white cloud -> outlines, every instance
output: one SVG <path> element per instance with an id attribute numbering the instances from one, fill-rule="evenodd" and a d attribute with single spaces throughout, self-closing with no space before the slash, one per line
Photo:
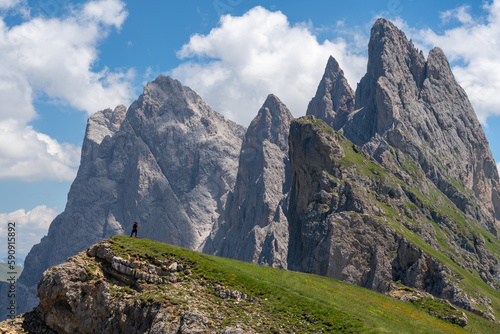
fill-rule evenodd
<path id="1" fill-rule="evenodd" d="M 27 212 L 24 208 L 10 213 L 0 213 L 0 235 L 7 237 L 8 222 L 15 222 L 16 236 L 16 258 L 23 261 L 26 256 L 34 244 L 37 244 L 44 235 L 46 235 L 51 222 L 58 214 L 55 209 L 44 206 L 39 206 Z"/>
<path id="2" fill-rule="evenodd" d="M 91 20 L 97 21 L 107 25 L 113 25 L 117 28 L 120 29 L 128 15 L 128 12 L 125 10 L 123 2 L 119 0 L 102 0 L 98 1 L 93 1 L 85 4 L 84 9 L 84 14 Z"/>
<path id="3" fill-rule="evenodd" d="M 497 170 L 500 175 L 500 161 L 496 163 L 497 167 Z"/>
<path id="4" fill-rule="evenodd" d="M 0 9 L 7 9 L 11 8 L 15 6 L 21 2 L 21 0 L 0 0 Z"/>
<path id="5" fill-rule="evenodd" d="M 129 100 L 132 94 L 132 88 L 128 81 L 134 72 L 113 72 L 108 69 L 97 72 L 93 71 L 92 67 L 98 58 L 97 44 L 108 35 L 110 26 L 120 27 L 126 15 L 123 2 L 115 0 L 89 2 L 81 11 L 63 19 L 58 18 L 46 19 L 39 17 L 10 28 L 1 21 L 0 32 L 0 48 L 3 60 L 2 64 L 7 64 L 0 72 L 0 81 L 5 74 L 1 72 L 7 71 L 11 76 L 16 75 L 25 79 L 25 84 L 37 91 L 42 91 L 50 97 L 69 104 L 77 109 L 84 110 L 90 115 L 100 109 L 111 107 Z M 21 101 L 24 105 L 32 105 L 32 99 L 25 99 Z M 87 13 L 90 6 L 92 15 Z M 99 9 L 105 12 L 100 16 Z"/>
<path id="6" fill-rule="evenodd" d="M 53 101 L 86 111 L 90 115 L 99 110 L 129 102 L 134 90 L 130 82 L 134 75 L 133 71 L 112 71 L 107 68 L 97 72 L 92 68 L 98 59 L 98 44 L 107 37 L 112 27 L 120 29 L 128 14 L 122 1 L 116 0 L 90 1 L 61 18 L 48 18 L 40 17 L 29 19 L 15 26 L 9 26 L 0 17 L 0 98 L 2 105 L 0 112 L 0 126 L 3 130 L 0 136 L 4 145 L 0 144 L 0 179 L 39 180 L 43 179 L 70 180 L 75 176 L 79 160 L 79 149 L 73 145 L 58 143 L 47 135 L 35 132 L 28 124 L 38 115 L 33 104 L 38 95 L 44 95 Z"/>
<path id="7" fill-rule="evenodd" d="M 35 131 L 29 126 L 21 124 L 14 120 L 0 121 L 0 180 L 4 179 L 29 181 L 42 180 L 71 181 L 75 178 L 80 159 L 80 148 L 68 143 L 60 143 L 46 135 Z"/>
<path id="8" fill-rule="evenodd" d="M 276 94 L 290 109 L 295 116 L 305 114 L 308 102 L 314 95 L 330 54 L 335 57 L 343 69 L 350 84 L 354 87 L 366 70 L 366 57 L 349 53 L 346 41 L 340 38 L 334 41 L 319 43 L 312 32 L 310 22 L 291 26 L 285 15 L 280 12 L 272 12 L 260 7 L 255 7 L 241 17 L 235 17 L 228 15 L 222 17 L 219 27 L 215 28 L 207 35 L 193 35 L 177 54 L 180 59 L 195 58 L 182 64 L 173 70 L 170 74 L 195 90 L 215 109 L 236 122 L 248 125 L 255 115 L 269 93 Z"/>
<path id="9" fill-rule="evenodd" d="M 465 24 L 474 23 L 473 17 L 469 14 L 470 8 L 470 6 L 465 5 L 455 9 L 444 11 L 446 12 L 441 13 L 440 17 L 443 22 L 447 22 L 451 20 L 452 19 L 457 19 L 460 23 Z"/>
<path id="10" fill-rule="evenodd" d="M 487 12 L 487 17 L 474 18 L 469 12 L 470 8 L 466 6 L 445 12 L 442 16 L 445 22 L 452 18 L 457 19 L 460 24 L 456 27 L 439 34 L 430 29 L 416 30 L 410 32 L 413 38 L 418 40 L 428 47 L 438 46 L 443 49 L 449 60 L 459 65 L 453 65 L 453 71 L 458 82 L 466 91 L 474 107 L 480 121 L 486 123 L 487 118 L 492 115 L 500 115 L 500 71 L 500 43 L 496 43 L 500 38 L 500 0 L 494 0 L 491 4 L 483 6 Z"/>

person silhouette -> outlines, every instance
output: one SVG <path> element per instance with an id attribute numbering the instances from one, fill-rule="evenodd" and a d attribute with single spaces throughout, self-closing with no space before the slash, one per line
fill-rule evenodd
<path id="1" fill-rule="evenodd" d="M 138 224 L 137 222 L 134 222 L 133 228 L 130 236 L 131 238 L 134 233 L 136 238 L 137 238 Z"/>

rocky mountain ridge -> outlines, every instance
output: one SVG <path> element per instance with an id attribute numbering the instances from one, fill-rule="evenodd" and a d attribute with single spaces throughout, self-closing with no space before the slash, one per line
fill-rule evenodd
<path id="1" fill-rule="evenodd" d="M 66 258 L 84 250 L 91 244 L 113 235 L 130 233 L 134 221 L 138 221 L 140 235 L 195 249 L 200 248 L 223 210 L 227 194 L 234 186 L 240 148 L 245 129 L 212 110 L 195 92 L 169 77 L 161 76 L 144 88 L 144 92 L 128 109 L 123 106 L 98 112 L 89 118 L 82 150 L 81 164 L 76 178 L 71 187 L 65 211 L 55 218 L 50 227 L 48 234 L 32 249 L 25 262 L 25 274 L 17 281 L 20 287 L 30 299 L 30 305 L 22 305 L 25 310 L 35 306 L 35 288 L 42 274 L 48 267 L 64 262 Z"/>
<path id="2" fill-rule="evenodd" d="M 498 174 L 483 131 L 464 91 L 456 82 L 443 52 L 438 48 L 433 49 L 426 60 L 400 30 L 387 20 L 378 18 L 371 31 L 367 72 L 359 83 L 354 96 L 336 61 L 330 59 L 316 94 L 308 108 L 308 115 L 319 117 L 344 136 L 324 138 L 333 129 L 314 119 L 300 119 L 292 124 L 290 148 L 292 179 L 290 222 L 289 268 L 326 275 L 381 291 L 392 279 L 446 298 L 464 308 L 474 308 L 474 297 L 452 278 L 458 274 L 452 267 L 457 265 L 471 273 L 477 272 L 482 281 L 498 290 L 500 281 L 499 253 L 488 243 L 497 238 L 500 187 Z M 428 247 L 446 254 L 452 261 L 434 260 Z M 497 312 L 487 308 L 491 320 Z M 415 233 L 420 240 L 415 240 L 407 231 Z M 404 250 L 410 250 L 411 255 L 409 260 Z M 362 219 L 354 213 L 363 214 Z"/>
<path id="3" fill-rule="evenodd" d="M 498 174 L 482 130 L 465 94 L 455 81 L 443 52 L 435 48 L 426 59 L 393 23 L 380 18 L 374 25 L 370 41 L 368 71 L 354 92 L 349 86 L 338 63 L 330 57 L 316 95 L 309 104 L 307 117 L 294 120 L 287 108 L 276 96 L 270 95 L 247 130 L 225 119 L 207 106 L 195 92 L 170 78 L 161 76 L 145 87 L 144 92 L 128 109 L 122 106 L 97 113 L 89 119 L 78 176 L 71 188 L 66 209 L 51 225 L 48 236 L 31 251 L 18 286 L 30 298 L 44 270 L 83 250 L 91 244 L 115 234 L 128 234 L 134 220 L 139 220 L 139 235 L 165 242 L 251 262 L 327 276 L 382 292 L 387 292 L 395 281 L 422 290 L 495 321 L 500 314 L 500 242 L 497 236 L 499 189 Z M 35 306 L 34 299 L 26 299 L 31 306 Z"/>
<path id="4" fill-rule="evenodd" d="M 290 157 L 292 176 L 289 213 L 290 233 L 288 260 L 289 269 L 322 275 L 385 293 L 392 282 L 399 282 L 448 300 L 465 309 L 486 315 L 493 320 L 497 311 L 470 298 L 471 290 L 465 292 L 456 264 L 472 272 L 478 271 L 483 281 L 498 289 L 498 255 L 488 249 L 484 238 L 469 225 L 458 226 L 466 217 L 448 217 L 448 208 L 454 205 L 434 188 L 427 193 L 422 193 L 399 179 L 378 163 L 362 149 L 321 121 L 310 116 L 293 120 L 290 132 Z M 434 250 L 447 253 L 455 258 L 455 263 L 437 260 Z M 434 218 L 435 224 L 446 225 L 437 229 L 430 223 L 433 217 L 441 216 L 443 221 Z M 438 233 L 446 233 L 450 245 L 445 245 Z M 457 233 L 468 240 L 458 240 Z M 425 196 L 434 196 L 430 202 Z M 424 176 L 422 170 L 416 178 Z M 414 162 L 408 157 L 407 163 Z M 487 312 L 481 311 L 486 306 Z"/>
<path id="5" fill-rule="evenodd" d="M 290 187 L 290 163 L 288 157 L 288 139 L 289 125 L 293 117 L 287 107 L 274 95 L 270 95 L 248 128 L 241 149 L 238 172 L 234 190 L 229 193 L 225 215 L 221 216 L 220 224 L 214 230 L 213 236 L 209 238 L 204 248 L 204 252 L 221 256 L 234 258 L 249 262 L 268 265 L 283 268 L 287 268 L 288 230 L 287 212 L 288 208 L 288 194 Z"/>
<path id="6" fill-rule="evenodd" d="M 401 30 L 385 19 L 378 19 L 372 28 L 369 49 L 367 72 L 358 85 L 354 98 L 339 66 L 328 65 L 316 96 L 311 103 L 307 113 L 322 119 L 357 145 L 364 147 L 368 153 L 386 166 L 394 165 L 401 168 L 387 153 L 390 146 L 412 157 L 422 168 L 427 178 L 452 200 L 458 208 L 474 218 L 496 236 L 500 223 L 500 183 L 498 173 L 484 133 L 466 94 L 456 81 L 443 51 L 437 47 L 431 50 L 426 61 L 422 52 L 417 50 Z M 333 102 L 324 107 L 325 112 L 321 114 L 316 106 L 321 99 Z M 469 193 L 459 188 L 472 189 L 474 196 Z M 329 105 L 340 106 L 333 111 Z"/>

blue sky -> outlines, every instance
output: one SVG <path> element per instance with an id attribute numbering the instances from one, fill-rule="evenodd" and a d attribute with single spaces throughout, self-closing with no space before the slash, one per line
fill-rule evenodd
<path id="1" fill-rule="evenodd" d="M 434 46 L 441 46 L 450 61 L 458 82 L 465 88 L 483 125 L 496 161 L 500 160 L 500 42 L 500 1 L 432 1 L 428 0 L 294 1 L 211 0 L 207 1 L 121 0 L 0 0 L 0 168 L 0 234 L 4 232 L 7 220 L 18 220 L 21 258 L 45 234 L 52 219 L 64 209 L 69 188 L 76 174 L 87 118 L 97 110 L 114 107 L 120 103 L 128 105 L 141 93 L 144 85 L 160 74 L 170 75 L 197 91 L 214 109 L 240 124 L 248 125 L 269 93 L 274 93 L 289 107 L 295 116 L 303 116 L 307 103 L 314 94 L 329 55 L 335 55 L 354 89 L 366 68 L 368 39 L 371 26 L 377 17 L 382 16 L 394 21 L 426 54 Z"/>

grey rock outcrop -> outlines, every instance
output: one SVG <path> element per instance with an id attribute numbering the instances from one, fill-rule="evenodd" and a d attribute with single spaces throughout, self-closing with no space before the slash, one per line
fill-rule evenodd
<path id="1" fill-rule="evenodd" d="M 290 124 L 293 117 L 284 104 L 275 95 L 269 95 L 257 115 L 251 123 L 246 133 L 241 150 L 237 178 L 235 188 L 228 196 L 225 213 L 216 229 L 212 238 L 207 241 L 204 251 L 216 255 L 233 258 L 249 262 L 287 268 L 288 222 L 286 217 L 288 203 L 287 198 L 290 187 L 288 149 L 288 136 Z"/>
<path id="2" fill-rule="evenodd" d="M 462 210 L 473 217 L 492 233 L 496 235 L 496 230 L 500 225 L 500 183 L 498 173 L 484 133 L 464 90 L 457 84 L 444 53 L 437 47 L 431 50 L 426 61 L 422 52 L 417 50 L 401 30 L 385 19 L 378 19 L 372 29 L 369 45 L 369 57 L 367 73 L 360 82 L 356 90 L 355 109 L 341 127 L 341 132 L 357 145 L 362 146 L 380 162 L 388 166 L 391 158 L 387 156 L 388 147 L 394 147 L 411 156 L 422 168 L 428 178 Z M 333 123 L 344 122 L 345 117 L 338 117 Z M 472 189 L 471 194 L 461 188 Z"/>
<path id="3" fill-rule="evenodd" d="M 390 296 L 406 302 L 409 302 L 424 308 L 430 309 L 429 305 L 440 304 L 442 309 L 446 310 L 442 315 L 434 311 L 434 314 L 439 318 L 457 325 L 463 328 L 468 324 L 468 318 L 466 314 L 452 305 L 446 300 L 437 300 L 431 295 L 427 293 L 405 287 L 398 287 L 393 284 L 392 287 L 392 291 L 388 292 Z"/>
<path id="4" fill-rule="evenodd" d="M 45 269 L 56 264 L 109 236 L 129 233 L 134 220 L 139 222 L 139 236 L 196 249 L 200 247 L 209 234 L 224 208 L 227 194 L 235 185 L 239 152 L 245 129 L 210 109 L 195 92 L 169 77 L 160 76 L 144 88 L 144 93 L 127 109 L 123 106 L 98 112 L 89 119 L 82 150 L 81 164 L 76 178 L 71 187 L 65 211 L 52 222 L 47 236 L 34 246 L 26 259 L 25 274 L 21 276 L 20 283 L 34 288 Z"/>
<path id="5" fill-rule="evenodd" d="M 330 56 L 323 76 L 318 87 L 315 97 L 309 103 L 306 115 L 312 115 L 319 119 L 323 120 L 335 130 L 340 130 L 343 125 L 347 122 L 350 114 L 354 111 L 355 103 L 355 93 L 349 85 L 345 77 L 343 72 L 338 63 L 332 56 Z"/>
<path id="6" fill-rule="evenodd" d="M 369 47 L 368 70 L 354 93 L 335 59 L 330 58 L 316 94 L 308 106 L 307 117 L 294 120 L 288 109 L 277 97 L 270 94 L 247 131 L 209 108 L 196 93 L 171 78 L 161 76 L 144 88 L 144 93 L 127 109 L 123 106 L 98 112 L 89 119 L 83 146 L 80 169 L 70 191 L 66 208 L 52 223 L 48 234 L 27 256 L 25 269 L 19 281 L 20 303 L 27 311 L 34 302 L 34 289 L 43 271 L 109 236 L 129 233 L 133 221 L 139 221 L 139 236 L 244 261 L 319 274 L 383 292 L 395 281 L 422 290 L 491 319 L 497 317 L 481 294 L 472 299 L 459 283 L 458 266 L 478 276 L 491 287 L 500 287 L 500 261 L 497 252 L 497 229 L 500 225 L 500 181 L 486 138 L 463 89 L 456 83 L 446 58 L 439 48 L 432 49 L 427 59 L 391 22 L 379 18 L 373 27 Z M 71 332 L 87 320 L 78 316 L 88 302 L 108 303 L 135 322 L 146 322 L 153 333 L 167 331 L 164 309 L 117 303 L 104 288 L 77 283 L 90 280 L 81 263 L 70 262 L 61 266 L 61 272 L 44 272 L 42 287 L 44 313 L 53 327 L 62 332 Z M 137 269 L 136 264 L 94 248 L 89 255 L 110 263 L 109 275 L 125 282 L 139 278 L 150 284 L 177 283 L 177 263 L 150 265 L 146 271 Z M 186 313 L 173 328 L 187 333 L 200 331 L 207 325 L 203 316 Z M 239 328 L 227 328 L 220 332 L 240 332 Z M 115 317 L 102 326 L 114 326 Z M 67 316 L 68 326 L 58 318 Z"/>
<path id="7" fill-rule="evenodd" d="M 58 333 L 76 334 L 93 333 L 133 333 L 156 334 L 174 334 L 215 333 L 213 323 L 209 324 L 209 314 L 183 310 L 176 317 L 171 307 L 137 298 L 137 294 L 157 291 L 161 288 L 181 292 L 187 287 L 174 282 L 160 279 L 167 273 L 152 272 L 152 267 L 159 269 L 169 265 L 169 272 L 186 278 L 191 274 L 187 264 L 179 264 L 172 259 L 156 260 L 157 266 L 144 259 L 135 259 L 127 260 L 113 253 L 110 244 L 102 243 L 91 246 L 87 251 L 72 257 L 66 262 L 45 271 L 37 287 L 40 304 L 36 309 L 44 324 Z M 222 326 L 221 333 L 242 333 L 241 329 Z M 203 300 L 203 297 L 193 295 L 194 303 Z M 190 288 L 197 285 L 191 280 Z"/>
<path id="8" fill-rule="evenodd" d="M 421 195 L 380 165 L 361 148 L 353 144 L 340 134 L 312 116 L 307 116 L 293 121 L 290 131 L 290 159 L 292 179 L 289 213 L 290 239 L 288 253 L 288 269 L 321 275 L 382 292 L 387 292 L 391 281 L 397 281 L 447 300 L 467 310 L 477 311 L 476 306 L 454 280 L 451 269 L 405 237 L 401 229 L 408 229 L 415 233 L 433 248 L 442 252 L 433 226 L 430 222 L 439 213 L 429 211 L 430 207 L 415 205 Z M 498 257 L 488 251 L 482 238 L 474 233 L 472 228 L 454 230 L 458 224 L 450 219 L 445 223 L 449 228 L 442 227 L 441 233 L 449 233 L 449 247 L 460 260 L 462 266 L 473 272 L 477 270 L 486 283 L 494 285 L 498 283 L 491 273 L 498 272 Z M 477 245 L 470 247 L 456 246 L 461 238 L 467 234 Z"/>
<path id="9" fill-rule="evenodd" d="M 111 294 L 110 285 L 104 282 L 91 285 L 87 283 L 92 277 L 85 269 L 84 264 L 73 261 L 62 264 L 48 271 L 43 275 L 38 288 L 41 302 L 37 309 L 43 314 L 44 323 L 59 333 L 112 333 L 116 331 L 123 333 L 128 332 L 147 333 L 149 329 L 157 326 L 161 320 L 168 319 L 169 314 L 156 305 L 147 306 L 135 301 L 130 302 L 117 300 Z"/>

